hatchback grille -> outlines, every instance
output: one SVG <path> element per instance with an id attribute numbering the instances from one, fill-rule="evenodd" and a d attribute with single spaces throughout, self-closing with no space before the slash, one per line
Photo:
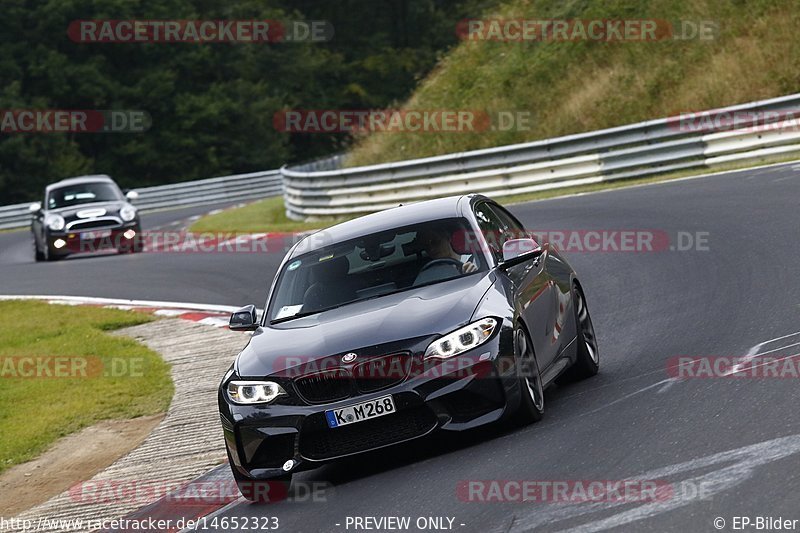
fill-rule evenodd
<path id="1" fill-rule="evenodd" d="M 115 218 L 105 218 L 101 219 L 96 219 L 73 222 L 67 225 L 67 231 L 76 231 L 96 229 L 107 228 L 111 228 L 120 225 L 121 221 Z"/>
<path id="2" fill-rule="evenodd" d="M 335 401 L 348 398 L 352 392 L 352 382 L 351 375 L 344 369 L 336 369 L 328 371 L 321 372 L 305 376 L 295 379 L 294 384 L 298 392 L 304 399 L 310 403 L 322 403 Z"/>
<path id="3" fill-rule="evenodd" d="M 306 431 L 300 432 L 299 449 L 301 455 L 312 460 L 323 460 L 365 451 L 400 442 L 424 435 L 434 429 L 437 419 L 429 408 L 422 406 L 401 410 L 393 414 L 337 428 Z"/>

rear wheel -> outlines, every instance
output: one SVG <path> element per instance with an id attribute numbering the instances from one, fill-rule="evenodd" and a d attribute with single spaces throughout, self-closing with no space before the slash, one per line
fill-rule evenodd
<path id="1" fill-rule="evenodd" d="M 573 285 L 575 319 L 577 328 L 576 348 L 577 356 L 575 363 L 558 381 L 574 381 L 588 378 L 597 374 L 599 370 L 599 353 L 593 324 L 584 295 L 579 286 Z"/>
<path id="2" fill-rule="evenodd" d="M 541 375 L 535 355 L 529 337 L 523 328 L 517 327 L 514 333 L 514 341 L 515 355 L 519 371 L 520 403 L 518 410 L 515 416 L 515 422 L 519 425 L 527 425 L 541 420 L 544 415 L 544 389 Z"/>

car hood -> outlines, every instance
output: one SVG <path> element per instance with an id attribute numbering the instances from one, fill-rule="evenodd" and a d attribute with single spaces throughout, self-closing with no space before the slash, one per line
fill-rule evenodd
<path id="1" fill-rule="evenodd" d="M 279 373 L 302 362 L 316 362 L 327 357 L 338 357 L 345 352 L 375 349 L 387 345 L 396 345 L 402 348 L 404 341 L 444 334 L 468 322 L 484 294 L 492 287 L 494 277 L 491 272 L 469 276 L 432 285 L 351 304 L 335 309 L 259 329 L 237 359 L 236 368 L 240 377 L 255 377 Z"/>
<path id="2" fill-rule="evenodd" d="M 89 203 L 48 210 L 47 212 L 61 215 L 67 222 L 79 218 L 77 214 L 84 211 L 88 212 L 104 210 L 106 214 L 98 216 L 113 215 L 117 215 L 126 202 L 122 201 L 109 201 L 103 202 Z"/>

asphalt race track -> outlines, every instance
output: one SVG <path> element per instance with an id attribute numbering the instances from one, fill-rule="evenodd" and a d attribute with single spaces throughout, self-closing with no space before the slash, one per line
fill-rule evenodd
<path id="1" fill-rule="evenodd" d="M 113 252 L 99 252 L 95 255 L 78 255 L 50 263 L 38 263 L 34 261 L 32 239 L 29 230 L 0 233 L 0 294 L 34 294 L 82 296 L 227 304 L 237 305 L 243 301 L 258 303 L 260 308 L 266 298 L 266 280 L 272 278 L 283 254 L 232 253 L 148 253 L 118 256 Z M 142 228 L 147 232 L 163 232 L 178 231 L 188 225 L 189 218 L 228 206 L 223 204 L 157 212 L 142 215 Z"/>
<path id="2" fill-rule="evenodd" d="M 294 481 L 331 483 L 324 502 L 288 501 L 275 504 L 233 503 L 218 515 L 231 517 L 276 516 L 283 531 L 355 531 L 352 517 L 410 517 L 412 532 L 419 517 L 449 517 L 454 530 L 467 531 L 716 531 L 714 520 L 722 517 L 730 530 L 735 516 L 798 518 L 800 483 L 800 428 L 798 380 L 742 377 L 672 380 L 666 366 L 672 357 L 794 355 L 800 352 L 800 243 L 800 170 L 782 166 L 519 205 L 510 208 L 530 228 L 540 230 L 645 230 L 669 234 L 673 246 L 679 246 L 677 234 L 701 236 L 701 249 L 628 252 L 617 251 L 566 253 L 582 279 L 599 338 L 602 361 L 600 375 L 582 383 L 551 389 L 546 398 L 548 410 L 544 421 L 521 430 L 495 429 L 455 438 L 439 438 L 296 475 Z M 85 295 L 225 304 L 261 304 L 281 254 L 148 254 L 70 259 L 52 264 L 34 264 L 27 232 L 0 233 L 0 293 Z M 470 480 L 620 480 L 638 478 L 669 484 L 671 491 L 652 502 L 468 502 L 458 498 L 458 484 Z M 201 208 L 145 216 L 145 225 L 163 225 L 209 209 Z"/>

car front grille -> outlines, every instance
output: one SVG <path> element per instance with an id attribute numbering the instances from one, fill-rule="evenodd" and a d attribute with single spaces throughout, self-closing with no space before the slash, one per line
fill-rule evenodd
<path id="1" fill-rule="evenodd" d="M 403 353 L 373 358 L 355 366 L 353 370 L 354 379 L 357 387 L 360 392 L 365 393 L 381 390 L 392 386 L 403 381 L 409 373 L 411 362 L 411 358 L 408 354 Z"/>
<path id="2" fill-rule="evenodd" d="M 407 352 L 370 358 L 353 366 L 352 373 L 347 368 L 338 368 L 309 374 L 295 379 L 294 384 L 296 391 L 303 400 L 313 404 L 333 402 L 348 398 L 359 393 L 368 393 L 382 390 L 402 382 L 409 374 L 413 360 Z"/>
<path id="3" fill-rule="evenodd" d="M 336 428 L 322 428 L 300 432 L 299 447 L 300 454 L 311 460 L 323 460 L 361 452 L 400 442 L 424 435 L 435 428 L 437 420 L 432 411 L 424 405 L 402 410 L 392 414 Z M 318 428 L 320 424 L 312 424 Z"/>
<path id="4" fill-rule="evenodd" d="M 310 403 L 322 403 L 340 400 L 348 398 L 352 393 L 352 377 L 348 371 L 344 369 L 335 369 L 301 377 L 294 380 L 294 384 L 297 391 L 304 399 Z"/>
<path id="5" fill-rule="evenodd" d="M 97 229 L 108 228 L 119 226 L 122 223 L 120 219 L 113 217 L 107 217 L 103 218 L 81 220 L 68 223 L 66 227 L 67 231 L 77 231 Z"/>

